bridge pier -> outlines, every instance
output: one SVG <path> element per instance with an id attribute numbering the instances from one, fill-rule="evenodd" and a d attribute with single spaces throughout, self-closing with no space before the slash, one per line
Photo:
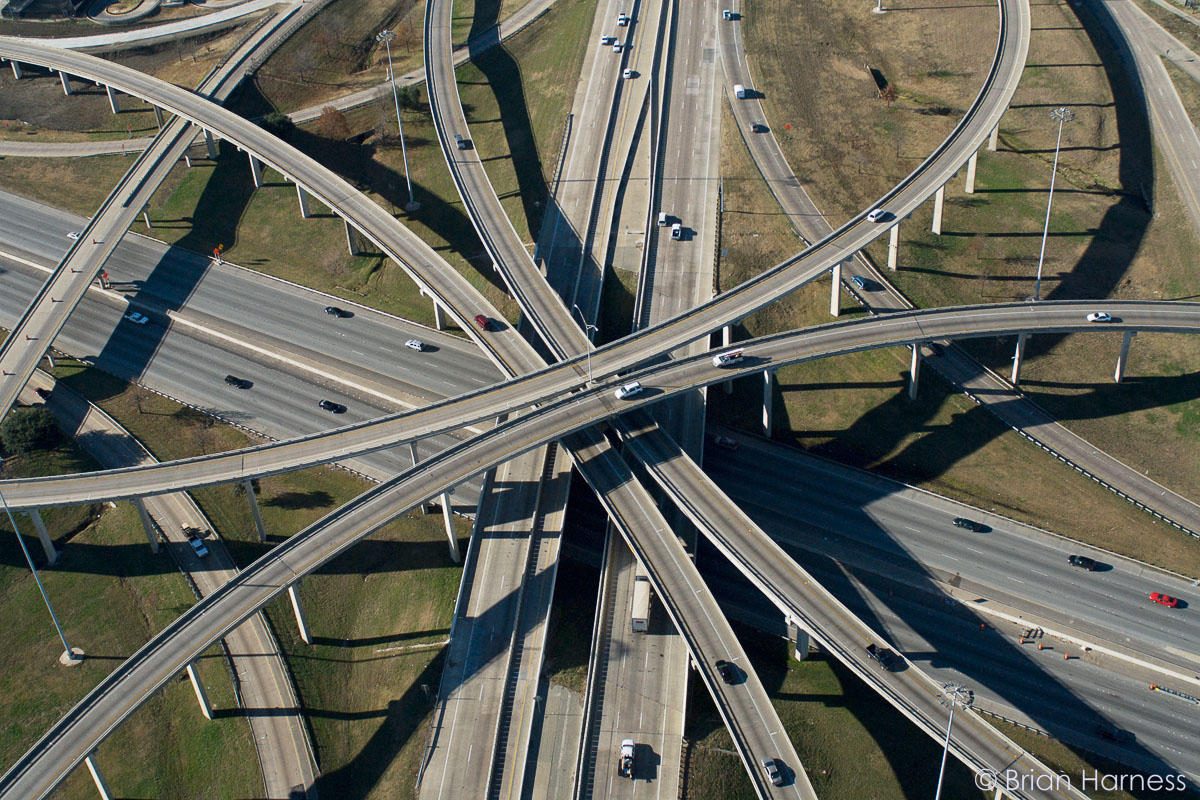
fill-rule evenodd
<path id="1" fill-rule="evenodd" d="M 446 531 L 451 559 L 455 563 L 461 563 L 461 557 L 456 534 L 454 528 L 450 492 L 444 492 L 441 497 L 442 510 Z"/>
<path id="2" fill-rule="evenodd" d="M 144 502 L 141 498 L 134 498 L 132 501 L 137 509 L 153 554 L 158 554 L 160 547 L 159 539 L 153 521 L 146 508 Z"/>
<path id="3" fill-rule="evenodd" d="M 33 509 L 27 513 L 38 534 L 39 540 L 44 550 L 49 565 L 53 565 L 57 562 L 58 555 L 41 515 L 40 509 Z"/>
<path id="4" fill-rule="evenodd" d="M 1013 358 L 1013 364 L 1010 382 L 1016 387 L 1019 382 L 1021 364 L 1025 347 L 1029 334 L 1022 333 L 1018 335 L 1015 351 Z"/>
<path id="5" fill-rule="evenodd" d="M 931 230 L 936 235 L 941 235 L 945 188 L 944 184 L 936 190 L 934 197 L 934 203 L 933 216 Z"/>
<path id="6" fill-rule="evenodd" d="M 51 352 L 47 351 L 45 354 L 45 358 L 47 359 L 49 369 L 53 370 L 55 367 L 55 363 L 54 358 Z"/>
<path id="7" fill-rule="evenodd" d="M 190 679 L 202 712 L 206 719 L 213 720 L 212 708 L 205 689 L 198 675 L 193 662 L 188 664 L 186 668 L 187 675 Z"/>
<path id="8" fill-rule="evenodd" d="M 110 86 L 105 85 L 106 90 L 111 109 L 113 114 L 119 114 L 120 112 L 117 95 L 114 89 Z"/>
<path id="9" fill-rule="evenodd" d="M 993 152 L 997 151 L 998 139 L 998 123 L 992 130 L 987 141 L 987 149 Z"/>
<path id="10" fill-rule="evenodd" d="M 840 294 L 842 271 L 842 262 L 839 262 L 833 266 L 831 271 L 832 277 L 830 304 L 830 315 L 838 318 L 840 310 Z"/>
<path id="11" fill-rule="evenodd" d="M 263 523 L 252 479 L 245 479 L 242 483 L 250 506 L 258 534 L 260 543 L 264 543 L 266 539 L 265 527 Z"/>
<path id="12" fill-rule="evenodd" d="M 291 601 L 301 640 L 306 644 L 312 644 L 312 637 L 298 592 L 300 582 L 299 580 L 288 586 L 288 595 Z"/>
<path id="13" fill-rule="evenodd" d="M 915 400 L 917 396 L 920 370 L 922 359 L 920 343 L 915 343 L 912 347 L 912 352 L 910 368 L 910 377 L 908 390 L 909 400 Z"/>
<path id="14" fill-rule="evenodd" d="M 765 437 L 770 438 L 772 434 L 773 420 L 773 398 L 774 378 L 776 370 L 772 369 L 767 369 L 763 371 L 763 395 L 762 418 L 763 432 Z"/>
<path id="15" fill-rule="evenodd" d="M 14 60 L 10 60 L 10 63 L 15 79 L 20 80 L 23 76 L 18 62 Z"/>
<path id="16" fill-rule="evenodd" d="M 898 219 L 889 232 L 888 257 L 888 266 L 890 270 L 896 271 L 898 258 L 899 230 L 899 221 Z"/>
<path id="17" fill-rule="evenodd" d="M 310 214 L 306 193 L 303 187 L 298 182 L 296 185 L 300 214 L 302 218 L 309 218 Z"/>
<path id="18" fill-rule="evenodd" d="M 92 751 L 92 753 L 85 757 L 85 763 L 91 775 L 102 800 L 114 800 L 114 796 L 96 762 L 97 751 Z"/>
<path id="19" fill-rule="evenodd" d="M 803 629 L 793 620 L 789 618 L 787 621 L 787 633 L 789 642 L 793 645 L 793 654 L 796 660 L 801 661 L 805 660 L 809 651 L 810 639 L 808 632 Z"/>
<path id="20" fill-rule="evenodd" d="M 722 327 L 722 348 L 728 348 L 732 345 L 733 334 L 731 325 L 726 325 Z M 733 383 L 731 379 L 723 383 L 724 390 L 726 394 L 732 394 L 733 390 Z"/>
<path id="21" fill-rule="evenodd" d="M 150 220 L 148 214 L 148 205 L 143 207 L 142 212 L 143 217 L 145 225 L 148 229 L 152 228 L 152 224 Z"/>
<path id="22" fill-rule="evenodd" d="M 65 95 L 70 96 L 72 93 L 69 76 L 66 72 L 59 71 L 60 79 Z"/>
<path id="23" fill-rule="evenodd" d="M 347 242 L 350 255 L 355 256 L 359 255 L 360 251 L 356 233 L 348 220 L 345 220 L 345 226 Z"/>
<path id="24" fill-rule="evenodd" d="M 974 193 L 978 152 L 976 151 L 971 154 L 967 164 L 965 191 L 968 194 Z"/>
<path id="25" fill-rule="evenodd" d="M 161 130 L 164 126 L 164 117 L 161 108 L 157 106 L 153 106 L 157 127 Z"/>
<path id="26" fill-rule="evenodd" d="M 208 158 L 211 160 L 215 160 L 218 156 L 217 148 L 211 132 L 206 129 L 204 131 L 204 135 Z"/>
<path id="27" fill-rule="evenodd" d="M 433 302 L 435 328 L 440 331 L 445 329 L 445 315 L 441 307 L 435 299 Z"/>
<path id="28" fill-rule="evenodd" d="M 253 182 L 255 188 L 260 188 L 263 183 L 262 168 L 261 163 L 253 154 L 248 153 Z"/>
<path id="29" fill-rule="evenodd" d="M 1118 383 L 1122 382 L 1126 365 L 1129 348 L 1133 337 L 1137 335 L 1137 331 L 1128 331 L 1124 333 L 1121 347 L 1114 372 L 1114 381 Z"/>

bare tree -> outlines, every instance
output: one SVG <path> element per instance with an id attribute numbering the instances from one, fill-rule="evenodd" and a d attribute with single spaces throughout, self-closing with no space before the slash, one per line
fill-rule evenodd
<path id="1" fill-rule="evenodd" d="M 317 121 L 317 128 L 320 135 L 326 138 L 336 140 L 346 140 L 351 134 L 350 126 L 343 112 L 331 106 L 325 106 L 322 110 L 321 114 Z"/>

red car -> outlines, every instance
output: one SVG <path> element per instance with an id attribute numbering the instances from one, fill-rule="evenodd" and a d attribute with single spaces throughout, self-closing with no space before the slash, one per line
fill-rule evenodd
<path id="1" fill-rule="evenodd" d="M 1158 592 L 1152 592 L 1149 596 L 1152 601 L 1159 604 L 1172 608 L 1178 607 L 1179 601 L 1177 598 Z"/>
<path id="2" fill-rule="evenodd" d="M 490 331 L 492 327 L 490 319 L 481 314 L 474 317 L 474 322 L 484 331 Z"/>

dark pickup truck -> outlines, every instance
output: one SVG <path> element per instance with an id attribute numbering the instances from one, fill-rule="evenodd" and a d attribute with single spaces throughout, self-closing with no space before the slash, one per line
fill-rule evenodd
<path id="1" fill-rule="evenodd" d="M 869 656 L 879 664 L 885 671 L 894 671 L 897 661 L 896 655 L 888 648 L 878 646 L 872 643 L 867 645 L 865 649 Z"/>

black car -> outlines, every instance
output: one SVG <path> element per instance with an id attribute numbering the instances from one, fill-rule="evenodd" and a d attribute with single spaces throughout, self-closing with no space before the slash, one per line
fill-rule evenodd
<path id="1" fill-rule="evenodd" d="M 226 384 L 240 389 L 249 389 L 252 385 L 251 381 L 244 379 L 242 379 L 232 375 L 226 375 L 224 381 Z"/>
<path id="2" fill-rule="evenodd" d="M 726 684 L 735 684 L 739 682 L 741 675 L 737 667 L 731 662 L 724 660 L 717 660 L 714 665 Z"/>
<path id="3" fill-rule="evenodd" d="M 866 651 L 870 657 L 874 660 L 886 671 L 893 671 L 896 664 L 896 656 L 890 649 L 873 644 L 867 644 Z"/>
<path id="4" fill-rule="evenodd" d="M 768 129 L 766 125 L 761 123 L 752 123 L 751 128 L 752 132 L 757 133 L 762 133 L 767 132 Z"/>
<path id="5" fill-rule="evenodd" d="M 338 318 L 350 317 L 350 313 L 336 306 L 328 306 L 324 308 L 324 313 Z"/>
<path id="6" fill-rule="evenodd" d="M 952 520 L 955 526 L 976 532 L 982 532 L 987 530 L 987 527 L 981 523 L 965 518 L 959 517 Z"/>
<path id="7" fill-rule="evenodd" d="M 342 413 L 346 411 L 346 407 L 344 405 L 325 399 L 319 400 L 319 407 L 324 410 L 334 413 Z"/>
<path id="8" fill-rule="evenodd" d="M 1134 741 L 1134 735 L 1130 732 L 1106 723 L 1097 724 L 1096 730 L 1097 734 L 1103 738 L 1116 743 L 1130 743 Z"/>
<path id="9" fill-rule="evenodd" d="M 1070 555 L 1068 558 L 1068 563 L 1073 566 L 1079 567 L 1090 571 L 1095 570 L 1098 565 L 1096 561 L 1088 557 L 1080 555 Z"/>

